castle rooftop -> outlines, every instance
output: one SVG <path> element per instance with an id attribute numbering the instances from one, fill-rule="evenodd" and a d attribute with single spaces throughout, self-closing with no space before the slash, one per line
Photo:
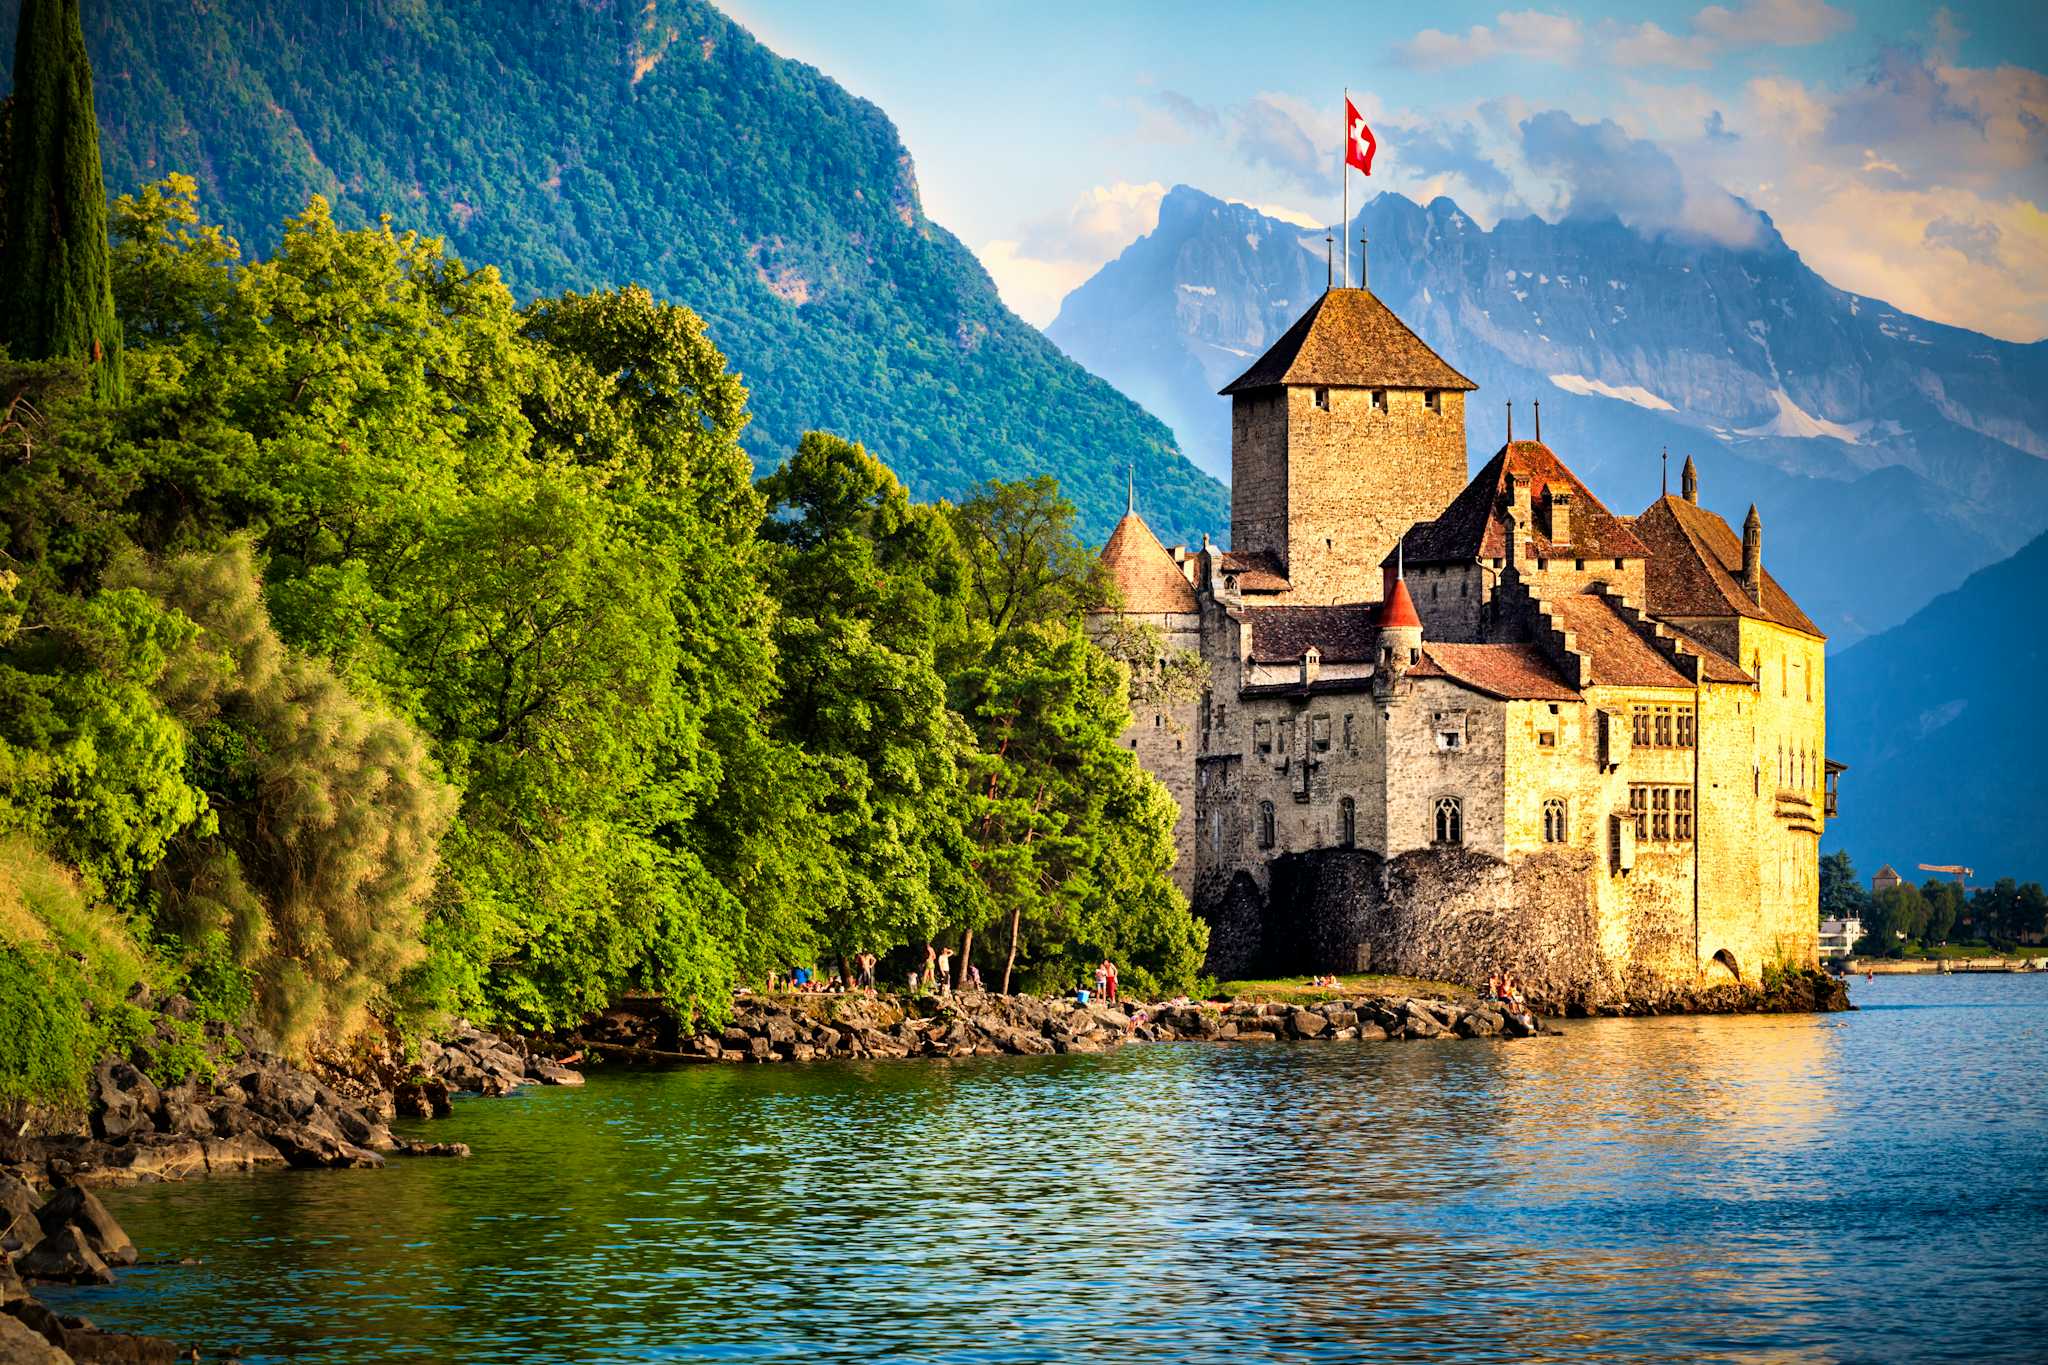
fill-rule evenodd
<path id="1" fill-rule="evenodd" d="M 1314 386 L 1475 390 L 1478 386 L 1449 365 L 1368 289 L 1328 289 L 1251 367 L 1219 392 L 1226 395 L 1282 386 Z"/>
<path id="2" fill-rule="evenodd" d="M 1502 699 L 1571 702 L 1582 700 L 1580 694 L 1562 678 L 1539 646 L 1527 644 L 1467 644 L 1433 643 L 1424 645 L 1422 661 L 1408 670 L 1408 677 L 1444 676 L 1482 693 Z"/>
<path id="3" fill-rule="evenodd" d="M 1506 557 L 1509 503 L 1508 479 L 1512 474 L 1530 487 L 1532 508 L 1539 507 L 1551 489 L 1570 494 L 1572 501 L 1569 542 L 1554 542 L 1546 535 L 1546 521 L 1537 514 L 1529 528 L 1529 541 L 1538 557 L 1598 559 L 1645 558 L 1650 550 L 1628 525 L 1612 513 L 1545 443 L 1526 439 L 1505 444 L 1434 521 L 1415 525 L 1404 535 L 1402 545 L 1409 564 L 1430 565 Z M 1392 552 L 1381 563 L 1395 562 Z"/>
<path id="4" fill-rule="evenodd" d="M 1101 551 L 1098 558 L 1122 596 L 1122 610 L 1136 613 L 1191 613 L 1198 610 L 1194 588 L 1174 558 L 1133 508 L 1119 521 Z"/>
<path id="5" fill-rule="evenodd" d="M 1645 576 L 1649 610 L 1662 617 L 1715 617 L 1738 616 L 1770 622 L 1818 638 L 1826 638 L 1764 567 L 1761 571 L 1763 589 L 1761 606 L 1749 596 L 1742 583 L 1743 542 L 1721 517 L 1680 496 L 1664 495 L 1631 522 L 1632 529 L 1652 550 Z"/>

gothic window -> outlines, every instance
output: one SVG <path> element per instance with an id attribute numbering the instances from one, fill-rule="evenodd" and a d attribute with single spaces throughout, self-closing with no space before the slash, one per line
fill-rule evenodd
<path id="1" fill-rule="evenodd" d="M 1427 410 L 1434 412 L 1441 412 L 1441 394 L 1439 390 L 1431 389 L 1424 391 L 1424 404 Z"/>
<path id="2" fill-rule="evenodd" d="M 1259 808 L 1259 833 L 1258 840 L 1260 848 L 1271 848 L 1275 846 L 1275 807 L 1271 801 L 1261 801 Z"/>
<path id="3" fill-rule="evenodd" d="M 1314 390 L 1313 400 L 1315 408 L 1325 411 L 1330 410 L 1330 395 L 1327 387 L 1319 387 Z"/>
<path id="4" fill-rule="evenodd" d="M 1446 796 L 1437 799 L 1434 806 L 1434 835 L 1433 842 L 1439 845 L 1462 845 L 1462 808 L 1460 798 L 1453 796 Z"/>
<path id="5" fill-rule="evenodd" d="M 1553 798 L 1543 802 L 1543 838 L 1545 843 L 1564 843 L 1568 841 L 1569 833 L 1567 804 L 1563 799 Z"/>
<path id="6" fill-rule="evenodd" d="M 1331 736 L 1330 717 L 1326 714 L 1313 717 L 1311 723 L 1312 746 L 1318 752 L 1328 752 L 1331 747 Z"/>
<path id="7" fill-rule="evenodd" d="M 1348 796 L 1341 799 L 1339 805 L 1339 847 L 1354 848 L 1356 840 L 1356 812 L 1354 799 Z"/>
<path id="8" fill-rule="evenodd" d="M 1384 413 L 1388 410 L 1388 398 L 1386 389 L 1373 389 L 1371 393 L 1370 403 L 1372 411 Z"/>

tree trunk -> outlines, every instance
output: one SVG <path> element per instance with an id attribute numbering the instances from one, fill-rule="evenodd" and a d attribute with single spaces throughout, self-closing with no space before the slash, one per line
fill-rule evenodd
<path id="1" fill-rule="evenodd" d="M 964 987 L 967 981 L 975 932 L 970 928 L 964 931 L 956 987 Z"/>
<path id="2" fill-rule="evenodd" d="M 1016 954 L 1021 914 L 1021 904 L 1014 907 L 1010 923 L 1008 954 L 1003 975 L 1001 993 L 1006 995 L 1010 994 L 1011 978 Z"/>

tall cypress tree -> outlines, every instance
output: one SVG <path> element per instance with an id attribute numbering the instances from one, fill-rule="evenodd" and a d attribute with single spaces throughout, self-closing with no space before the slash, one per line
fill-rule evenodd
<path id="1" fill-rule="evenodd" d="M 117 392 L 122 383 L 120 331 L 112 300 L 106 206 L 90 66 L 81 25 L 79 0 L 23 0 L 18 28 L 0 240 L 0 340 L 17 359 L 80 358 L 93 364 L 96 389 Z"/>

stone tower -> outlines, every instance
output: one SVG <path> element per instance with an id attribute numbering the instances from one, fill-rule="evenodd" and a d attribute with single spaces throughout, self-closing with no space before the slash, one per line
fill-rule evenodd
<path id="1" fill-rule="evenodd" d="M 1463 399 L 1476 385 L 1445 362 L 1367 289 L 1329 289 L 1253 366 L 1221 392 L 1232 397 L 1232 554 L 1250 564 L 1263 562 L 1287 581 L 1286 590 L 1268 600 L 1287 605 L 1325 605 L 1377 601 L 1383 588 L 1378 565 L 1410 525 L 1434 519 L 1465 486 L 1467 469 Z"/>

